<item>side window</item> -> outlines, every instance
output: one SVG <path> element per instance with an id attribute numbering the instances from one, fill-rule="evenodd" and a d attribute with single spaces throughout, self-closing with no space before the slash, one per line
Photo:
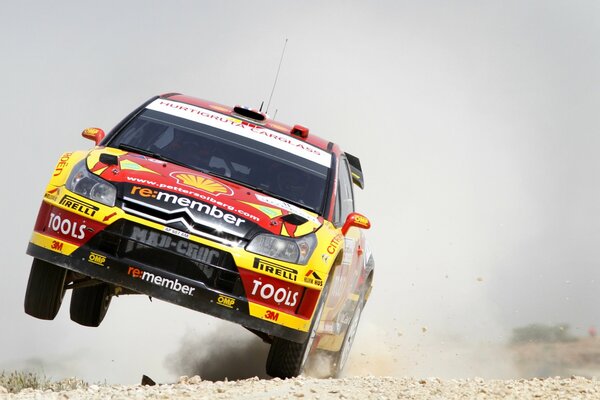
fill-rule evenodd
<path id="1" fill-rule="evenodd" d="M 334 212 L 334 224 L 337 226 L 341 226 L 345 222 L 347 215 L 354 211 L 354 204 L 352 184 L 349 167 L 345 158 L 340 159 L 338 175 L 338 192 L 336 204 Z"/>

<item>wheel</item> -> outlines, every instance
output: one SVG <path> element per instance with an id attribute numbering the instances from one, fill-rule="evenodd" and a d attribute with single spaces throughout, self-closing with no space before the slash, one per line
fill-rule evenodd
<path id="1" fill-rule="evenodd" d="M 305 342 L 299 343 L 280 338 L 274 338 L 269 351 L 266 366 L 266 371 L 268 375 L 283 379 L 295 377 L 301 374 L 311 351 L 315 339 L 317 335 L 317 330 L 327 296 L 329 285 L 326 285 L 322 292 L 321 297 L 317 305 L 311 325 L 309 329 L 309 336 Z"/>
<path id="2" fill-rule="evenodd" d="M 94 327 L 98 327 L 104 318 L 109 307 L 112 297 L 111 290 L 111 286 L 105 283 L 96 285 L 78 288 L 73 289 L 70 306 L 70 314 L 71 320 L 84 326 Z"/>
<path id="3" fill-rule="evenodd" d="M 335 378 L 339 378 L 345 366 L 352 347 L 362 312 L 365 303 L 364 296 L 362 296 L 356 306 L 352 317 L 345 333 L 343 341 L 339 351 L 332 353 L 330 359 L 330 366 L 331 376 Z"/>
<path id="4" fill-rule="evenodd" d="M 56 316 L 60 308 L 65 291 L 65 283 L 67 270 L 63 268 L 39 259 L 34 259 L 31 268 L 25 296 L 24 307 L 26 313 L 36 318 L 48 320 L 53 320 Z"/>

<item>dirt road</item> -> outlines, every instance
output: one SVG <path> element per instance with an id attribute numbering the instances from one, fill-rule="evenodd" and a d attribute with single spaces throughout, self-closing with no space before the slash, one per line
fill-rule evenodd
<path id="1" fill-rule="evenodd" d="M 360 400 L 367 399 L 595 399 L 600 398 L 600 380 L 577 377 L 519 380 L 487 380 L 479 379 L 441 380 L 436 378 L 422 379 L 383 377 L 357 377 L 341 379 L 317 379 L 301 377 L 287 380 L 274 379 L 268 380 L 253 378 L 245 380 L 213 382 L 203 381 L 198 377 L 181 377 L 178 383 L 153 386 L 125 386 L 121 385 L 103 386 L 91 385 L 85 388 L 61 392 L 24 390 L 17 394 L 0 394 L 0 399 L 189 399 L 352 399 Z"/>

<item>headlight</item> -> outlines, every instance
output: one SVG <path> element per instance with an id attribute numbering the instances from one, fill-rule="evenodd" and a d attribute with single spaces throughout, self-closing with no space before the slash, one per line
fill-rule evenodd
<path id="1" fill-rule="evenodd" d="M 116 197 L 116 187 L 88 171 L 85 161 L 85 159 L 75 166 L 66 183 L 66 188 L 71 191 L 92 200 L 99 202 L 108 206 L 114 206 Z"/>
<path id="2" fill-rule="evenodd" d="M 316 235 L 314 233 L 298 238 L 286 238 L 269 234 L 261 234 L 257 236 L 250 242 L 246 248 L 247 251 L 283 261 L 303 265 L 307 263 L 317 245 Z"/>

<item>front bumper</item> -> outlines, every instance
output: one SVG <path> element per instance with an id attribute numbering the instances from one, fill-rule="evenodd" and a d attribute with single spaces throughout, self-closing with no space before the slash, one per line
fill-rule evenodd
<path id="1" fill-rule="evenodd" d="M 148 262 L 142 262 L 109 254 L 92 246 L 84 245 L 67 255 L 49 249 L 30 241 L 26 252 L 31 256 L 102 281 L 181 306 L 239 324 L 247 328 L 292 341 L 301 342 L 306 340 L 308 333 L 251 316 L 248 309 L 253 306 L 243 295 L 237 295 L 241 289 L 231 286 L 231 282 L 218 282 L 217 278 L 208 283 L 186 277 L 152 265 Z M 51 236 L 43 238 L 41 233 L 36 232 L 39 241 L 52 240 Z"/>

